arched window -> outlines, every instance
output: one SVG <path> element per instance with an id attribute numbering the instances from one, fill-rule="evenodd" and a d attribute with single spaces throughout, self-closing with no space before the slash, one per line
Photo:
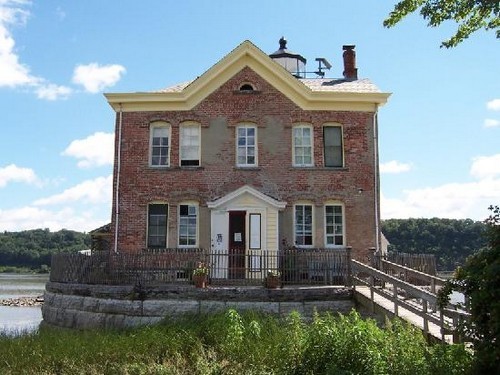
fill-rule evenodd
<path id="1" fill-rule="evenodd" d="M 148 212 L 147 245 L 148 248 L 167 248 L 167 233 L 168 211 L 168 205 L 165 203 L 150 203 L 148 206 Z"/>
<path id="2" fill-rule="evenodd" d="M 314 166 L 313 147 L 313 127 L 308 124 L 295 124 L 292 129 L 293 159 L 293 166 Z"/>
<path id="3" fill-rule="evenodd" d="M 258 164 L 257 132 L 256 124 L 248 123 L 237 125 L 236 132 L 236 163 L 238 167 L 256 167 Z"/>
<path id="4" fill-rule="evenodd" d="M 343 135 L 342 126 L 338 124 L 326 124 L 323 128 L 323 135 L 324 157 L 324 167 L 344 167 Z"/>
<path id="5" fill-rule="evenodd" d="M 239 90 L 242 91 L 250 92 L 255 90 L 253 86 L 251 84 L 247 83 L 246 83 L 242 85 L 241 85 Z"/>
<path id="6" fill-rule="evenodd" d="M 180 166 L 200 166 L 200 124 L 193 122 L 185 122 L 180 125 Z"/>
<path id="7" fill-rule="evenodd" d="M 158 121 L 151 123 L 150 128 L 150 151 L 149 162 L 150 166 L 155 167 L 168 167 L 170 164 L 170 151 L 171 129 L 170 124 L 163 122 Z"/>
<path id="8" fill-rule="evenodd" d="M 341 247 L 345 246 L 345 228 L 344 207 L 342 203 L 333 201 L 325 203 L 324 209 L 325 237 L 325 247 Z"/>
<path id="9" fill-rule="evenodd" d="M 178 222 L 178 243 L 179 247 L 196 247 L 198 244 L 198 204 L 194 202 L 187 202 L 185 203 L 181 203 L 178 208 L 179 215 Z"/>
<path id="10" fill-rule="evenodd" d="M 305 203 L 300 202 L 294 205 L 294 242 L 296 246 L 301 247 L 311 247 L 313 244 L 313 235 L 314 231 L 313 226 L 313 205 L 310 203 L 305 202 Z"/>

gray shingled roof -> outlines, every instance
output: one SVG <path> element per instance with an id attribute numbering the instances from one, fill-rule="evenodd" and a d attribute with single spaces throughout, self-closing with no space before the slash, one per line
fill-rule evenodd
<path id="1" fill-rule="evenodd" d="M 303 84 L 313 91 L 336 92 L 372 93 L 377 93 L 381 92 L 376 85 L 372 83 L 369 79 L 348 80 L 342 79 L 320 78 L 308 78 L 304 79 L 299 79 Z M 192 81 L 186 81 L 154 92 L 165 93 L 182 92 Z"/>
<path id="2" fill-rule="evenodd" d="M 349 80 L 341 79 L 317 78 L 309 79 L 298 79 L 313 91 L 343 92 L 368 93 L 377 93 L 381 92 L 375 84 L 374 84 L 368 79 Z"/>

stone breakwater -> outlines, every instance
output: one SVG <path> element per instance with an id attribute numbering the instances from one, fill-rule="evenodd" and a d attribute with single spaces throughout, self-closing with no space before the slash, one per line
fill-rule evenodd
<path id="1" fill-rule="evenodd" d="M 23 297 L 4 299 L 0 299 L 0 306 L 19 307 L 33 307 L 40 306 L 43 304 L 44 300 L 43 296 L 37 296 L 35 297 Z"/>
<path id="2" fill-rule="evenodd" d="M 297 311 L 304 316 L 312 316 L 315 311 L 321 312 L 325 311 L 347 313 L 354 307 L 351 289 L 336 287 L 294 287 L 272 290 L 261 287 L 213 287 L 200 290 L 190 285 L 167 285 L 145 288 L 139 288 L 132 286 L 116 286 L 77 284 L 68 284 L 49 282 L 46 286 L 45 300 L 42 309 L 44 323 L 61 327 L 81 329 L 103 328 L 116 329 L 157 323 L 167 317 L 177 317 L 187 314 L 207 314 L 225 311 L 230 308 L 240 311 L 253 310 L 280 315 L 286 315 L 292 311 Z"/>

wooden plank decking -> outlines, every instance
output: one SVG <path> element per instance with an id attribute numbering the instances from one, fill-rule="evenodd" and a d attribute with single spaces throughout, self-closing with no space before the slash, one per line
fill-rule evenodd
<path id="1" fill-rule="evenodd" d="M 354 294 L 354 299 L 368 309 L 372 309 L 379 314 L 385 314 L 389 317 L 393 317 L 397 315 L 400 318 L 410 323 L 425 332 L 424 321 L 423 317 L 407 309 L 402 306 L 398 306 L 396 315 L 394 303 L 391 299 L 385 297 L 377 293 L 374 293 L 374 302 L 377 306 L 371 306 L 371 296 L 370 287 L 366 286 L 356 286 Z M 441 328 L 438 324 L 428 321 L 428 334 L 432 336 L 434 339 L 442 341 L 442 337 Z M 453 334 L 445 334 L 444 337 L 446 343 L 453 343 Z M 406 303 L 411 303 L 417 305 L 418 301 L 412 301 L 406 300 Z M 435 313 L 436 319 L 439 319 L 439 314 Z"/>

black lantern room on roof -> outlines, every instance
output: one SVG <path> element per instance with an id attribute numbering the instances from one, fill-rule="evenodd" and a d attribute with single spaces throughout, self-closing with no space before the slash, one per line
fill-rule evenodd
<path id="1" fill-rule="evenodd" d="M 279 41 L 280 48 L 275 52 L 269 55 L 272 59 L 284 67 L 288 71 L 296 77 L 299 78 L 305 78 L 305 66 L 307 61 L 304 57 L 299 54 L 295 54 L 286 48 L 287 41 L 283 36 Z"/>

